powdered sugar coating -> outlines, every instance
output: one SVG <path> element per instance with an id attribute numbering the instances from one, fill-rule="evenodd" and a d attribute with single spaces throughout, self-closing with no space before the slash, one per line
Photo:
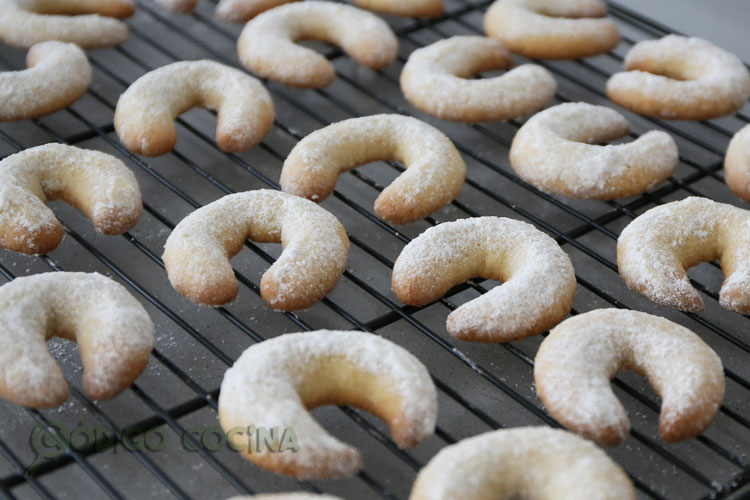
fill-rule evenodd
<path id="1" fill-rule="evenodd" d="M 358 6 L 373 11 L 396 16 L 409 17 L 424 17 L 431 18 L 439 16 L 443 13 L 443 5 L 442 0 L 352 0 Z"/>
<path id="2" fill-rule="evenodd" d="M 750 211 L 698 197 L 690 197 L 683 200 L 669 203 L 651 209 L 631 222 L 623 231 L 618 239 L 617 256 L 619 271 L 628 286 L 658 304 L 698 313 L 703 309 L 703 300 L 697 291 L 692 287 L 685 270 L 704 261 L 720 260 L 725 279 L 720 292 L 720 304 L 727 309 L 744 314 L 750 313 Z"/>
<path id="3" fill-rule="evenodd" d="M 391 63 L 397 55 L 398 41 L 386 22 L 375 15 L 352 6 L 313 0 L 287 4 L 262 13 L 248 23 L 243 30 L 238 41 L 238 55 L 243 64 L 252 72 L 287 85 L 312 88 L 323 87 L 331 83 L 335 75 L 334 68 L 326 58 L 314 51 L 294 44 L 296 40 L 308 39 L 324 41 L 338 45 L 351 57 L 359 63 L 372 69 L 380 69 Z"/>
<path id="4" fill-rule="evenodd" d="M 270 94 L 257 79 L 241 71 L 210 60 L 181 61 L 167 65 L 147 73 L 134 82 L 119 98 L 115 113 L 114 124 L 120 139 L 133 152 L 149 156 L 157 156 L 168 152 L 173 148 L 177 138 L 173 121 L 177 116 L 195 106 L 203 106 L 217 111 L 218 118 L 216 135 L 217 145 L 223 151 L 237 152 L 244 151 L 259 143 L 268 132 L 273 124 L 274 108 Z"/>
<path id="5" fill-rule="evenodd" d="M 607 145 L 595 144 L 621 137 L 628 133 L 630 126 L 625 118 L 610 108 L 580 102 L 560 104 L 536 114 L 521 127 L 514 138 L 510 153 L 511 166 L 523 179 L 546 192 L 578 198 L 612 199 L 638 195 L 667 179 L 677 166 L 679 155 L 676 143 L 667 133 L 660 131 L 650 131 L 629 144 Z"/>
<path id="6" fill-rule="evenodd" d="M 193 212 L 180 222 L 167 239 L 163 257 L 170 281 L 177 291 L 199 304 L 218 305 L 232 301 L 236 296 L 238 286 L 229 259 L 241 250 L 247 238 L 255 241 L 281 243 L 284 249 L 281 255 L 263 276 L 261 283 L 261 294 L 265 301 L 274 308 L 282 310 L 305 309 L 322 298 L 336 285 L 346 266 L 349 241 L 345 230 L 336 217 L 314 203 L 283 192 L 262 189 L 228 195 Z"/>
<path id="7" fill-rule="evenodd" d="M 688 439 L 702 433 L 713 421 L 723 400 L 725 387 L 723 367 L 719 356 L 693 332 L 666 319 L 641 312 L 613 309 L 601 309 L 575 316 L 558 325 L 543 342 L 536 356 L 534 371 L 537 392 L 550 413 L 566 427 L 602 444 L 617 445 L 625 440 L 630 430 L 627 414 L 612 390 L 609 381 L 620 371 L 633 370 L 646 376 L 652 386 L 662 399 L 659 429 L 664 438 L 673 442 Z"/>
<path id="8" fill-rule="evenodd" d="M 527 64 L 511 70 L 499 77 L 477 80 L 468 78 L 479 72 L 508 68 L 513 64 L 511 56 L 499 41 L 489 38 L 477 36 L 453 36 L 412 52 L 401 74 L 401 88 L 409 102 L 419 109 L 444 119 L 473 122 L 516 118 L 536 112 L 553 98 L 557 86 L 554 78 L 547 70 L 537 65 Z"/>
<path id="9" fill-rule="evenodd" d="M 0 0 L 0 40 L 11 45 L 22 48 L 29 48 L 38 43 L 52 40 L 73 43 L 85 49 L 90 49 L 115 45 L 123 42 L 129 37 L 129 31 L 126 25 L 118 20 L 102 16 L 125 17 L 132 15 L 134 8 L 134 0 L 103 0 L 94 2 L 90 0 Z"/>
<path id="10" fill-rule="evenodd" d="M 53 272 L 18 278 L 0 288 L 0 338 L 4 347 L 0 352 L 0 396 L 17 404 L 37 408 L 57 406 L 69 397 L 68 387 L 58 366 L 47 350 L 45 341 L 54 335 L 77 341 L 84 369 L 83 381 L 85 393 L 93 399 L 112 398 L 132 384 L 145 367 L 153 346 L 153 325 L 146 311 L 121 285 L 96 273 Z"/>
<path id="11" fill-rule="evenodd" d="M 107 234 L 121 234 L 134 226 L 140 218 L 142 208 L 140 190 L 134 175 L 119 159 L 105 153 L 53 143 L 28 149 L 0 160 L 0 246 L 16 251 L 31 254 L 49 253 L 58 245 L 63 236 L 62 228 L 54 214 L 46 205 L 46 201 L 59 199 L 69 203 L 85 213 L 92 220 L 97 231 Z"/>
<path id="12" fill-rule="evenodd" d="M 553 239 L 525 222 L 499 217 L 478 217 L 443 223 L 430 228 L 406 245 L 395 262 L 392 278 L 392 287 L 399 299 L 407 304 L 419 306 L 436 300 L 454 286 L 474 277 L 483 277 L 505 282 L 479 297 L 463 305 L 448 315 L 447 326 L 448 332 L 463 340 L 491 342 L 505 342 L 541 333 L 559 322 L 569 313 L 576 290 L 574 269 L 568 256 Z"/>
<path id="13" fill-rule="evenodd" d="M 497 0 L 488 10 L 485 16 L 484 24 L 487 35 L 500 40 L 513 52 L 535 59 L 567 59 L 588 57 L 609 51 L 619 43 L 620 35 L 616 24 L 611 20 L 606 18 L 607 13 L 606 4 L 598 0 Z"/>
<path id="14" fill-rule="evenodd" d="M 76 101 L 86 92 L 91 80 L 91 68 L 84 52 L 74 44 L 51 41 L 34 45 L 27 54 L 27 70 L 0 72 L 0 121 L 12 121 L 40 117 L 62 109 Z"/>
<path id="15" fill-rule="evenodd" d="M 728 146 L 724 161 L 724 167 L 725 181 L 734 194 L 746 202 L 750 202 L 750 125 L 746 125 L 733 136 Z"/>
<path id="16" fill-rule="evenodd" d="M 458 442 L 441 450 L 420 472 L 411 492 L 410 500 L 509 500 L 518 498 L 542 500 L 635 500 L 636 496 L 633 486 L 626 474 L 608 455 L 591 443 L 569 432 L 545 427 L 522 427 L 488 432 Z"/>
<path id="17" fill-rule="evenodd" d="M 380 193 L 375 202 L 375 211 L 380 218 L 395 224 L 405 224 L 418 220 L 443 207 L 458 195 L 466 176 L 466 168 L 461 156 L 449 138 L 434 127 L 412 117 L 390 114 L 382 114 L 349 119 L 329 125 L 306 136 L 291 151 L 283 165 L 280 182 L 284 191 L 319 202 L 328 197 L 333 191 L 339 175 L 360 165 L 379 160 L 397 160 L 408 168 Z"/>
<path id="18" fill-rule="evenodd" d="M 626 71 L 612 75 L 607 83 L 607 95 L 614 102 L 637 113 L 660 118 L 702 120 L 733 113 L 742 107 L 750 95 L 750 72 L 739 58 L 704 39 L 674 35 L 669 35 L 657 40 L 640 41 L 632 47 L 626 56 L 624 63 Z"/>
<path id="19" fill-rule="evenodd" d="M 247 436 L 238 436 L 235 441 L 245 445 L 244 456 L 263 468 L 300 478 L 320 478 L 349 476 L 357 472 L 363 464 L 357 450 L 328 434 L 306 410 L 325 404 L 351 404 L 373 412 L 388 422 L 395 440 L 400 447 L 414 446 L 433 433 L 437 414 L 437 393 L 429 373 L 417 358 L 401 347 L 381 337 L 364 332 L 319 330 L 311 332 L 288 334 L 254 345 L 246 350 L 224 376 L 219 397 L 219 418 L 225 431 L 235 428 L 266 427 L 293 428 L 300 446 L 296 453 L 259 451 L 248 444 Z"/>

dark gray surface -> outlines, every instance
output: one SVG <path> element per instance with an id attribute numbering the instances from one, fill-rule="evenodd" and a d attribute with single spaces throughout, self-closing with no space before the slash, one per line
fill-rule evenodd
<path id="1" fill-rule="evenodd" d="M 39 120 L 0 125 L 0 155 L 63 138 L 121 157 L 139 178 L 146 206 L 142 220 L 127 236 L 109 237 L 95 233 L 85 216 L 58 202 L 53 209 L 70 230 L 62 245 L 46 258 L 28 257 L 0 250 L 0 265 L 16 276 L 61 269 L 101 272 L 123 283 L 146 306 L 157 327 L 156 354 L 133 388 L 111 401 L 91 403 L 78 391 L 61 408 L 35 413 L 0 401 L 4 424 L 0 430 L 0 492 L 31 499 L 46 493 L 62 498 L 122 496 L 128 498 L 194 497 L 223 499 L 242 490 L 265 492 L 315 488 L 350 499 L 407 498 L 416 473 L 446 443 L 501 426 L 539 425 L 549 421 L 534 393 L 531 362 L 542 337 L 501 345 L 481 345 L 455 341 L 445 332 L 445 319 L 451 308 L 476 296 L 484 285 L 459 288 L 447 299 L 407 315 L 390 290 L 390 266 L 407 240 L 435 223 L 478 214 L 506 216 L 529 221 L 557 237 L 574 262 L 579 281 L 575 312 L 622 305 L 662 315 L 694 330 L 720 354 L 730 374 L 724 410 L 704 437 L 679 444 L 665 444 L 657 433 L 658 399 L 640 376 L 622 374 L 616 388 L 631 416 L 634 433 L 623 446 L 606 450 L 639 482 L 639 498 L 705 498 L 733 482 L 747 465 L 750 434 L 747 424 L 750 369 L 746 318 L 719 308 L 716 298 L 722 273 L 704 263 L 690 274 L 706 287 L 706 311 L 696 317 L 659 307 L 626 289 L 615 267 L 616 236 L 633 217 L 660 202 L 698 195 L 741 206 L 723 183 L 719 161 L 731 134 L 747 123 L 747 113 L 715 120 L 713 124 L 657 122 L 625 112 L 636 134 L 665 126 L 676 138 L 683 159 L 672 178 L 644 197 L 613 202 L 577 201 L 543 195 L 519 181 L 508 165 L 508 144 L 520 124 L 495 122 L 477 126 L 445 122 L 417 112 L 406 103 L 396 83 L 405 58 L 414 48 L 453 34 L 479 34 L 486 1 L 479 10 L 453 0 L 446 2 L 448 12 L 465 11 L 460 17 L 421 25 L 409 20 L 389 19 L 395 29 L 409 29 L 400 39 L 400 60 L 377 74 L 330 50 L 340 77 L 327 89 L 302 91 L 271 84 L 278 122 L 261 146 L 236 156 L 219 153 L 212 143 L 216 117 L 202 109 L 182 115 L 176 151 L 158 158 L 129 157 L 111 130 L 113 106 L 127 85 L 148 70 L 181 59 L 210 58 L 236 65 L 235 40 L 242 26 L 214 23 L 211 3 L 200 0 L 195 15 L 172 15 L 145 2 L 129 22 L 134 34 L 122 47 L 90 52 L 95 74 L 91 92 L 68 110 Z M 242 285 L 238 299 L 221 310 L 197 307 L 172 289 L 158 260 L 171 227 L 198 206 L 219 198 L 226 192 L 268 187 L 263 178 L 277 183 L 282 160 L 299 138 L 332 121 L 379 112 L 401 112 L 418 116 L 449 134 L 464 154 L 470 179 L 456 202 L 430 219 L 395 229 L 377 221 L 372 214 L 377 187 L 387 185 L 399 172 L 384 163 L 368 165 L 340 178 L 335 195 L 322 204 L 340 218 L 353 238 L 347 274 L 324 302 L 295 315 L 272 312 L 258 296 L 257 287 L 268 263 L 263 252 L 278 256 L 278 245 L 253 246 L 237 255 L 232 264 L 252 286 Z M 226 367 L 256 340 L 303 329 L 367 327 L 409 349 L 424 362 L 441 385 L 439 433 L 413 450 L 397 451 L 382 422 L 357 411 L 327 408 L 314 411 L 329 431 L 361 449 L 366 466 L 363 474 L 347 480 L 300 483 L 262 471 L 229 451 L 201 454 L 185 450 L 179 443 L 184 429 L 216 427 L 215 395 Z M 35 459 L 29 440 L 35 426 L 49 419 L 74 429 L 78 424 L 165 429 L 169 437 L 166 450 L 137 454 L 111 449 L 66 464 L 48 463 L 51 471 L 25 482 L 18 473 Z M 659 35 L 618 19 L 626 39 L 613 53 L 585 60 L 548 63 L 559 83 L 558 99 L 613 105 L 602 95 L 606 75 L 618 70 L 631 41 Z M 73 387 L 81 387 L 76 347 L 67 342 L 51 343 Z M 6 68 L 24 67 L 24 52 L 2 46 L 0 62 Z M 102 136 L 90 132 L 93 126 L 105 128 Z"/>
<path id="2" fill-rule="evenodd" d="M 750 60 L 750 44 L 748 40 L 746 23 L 750 15 L 750 4 L 745 0 L 722 0 L 718 2 L 714 2 L 703 0 L 627 0 L 624 4 L 644 15 L 668 25 L 675 30 L 708 39 L 714 43 L 734 53 L 746 61 Z"/>

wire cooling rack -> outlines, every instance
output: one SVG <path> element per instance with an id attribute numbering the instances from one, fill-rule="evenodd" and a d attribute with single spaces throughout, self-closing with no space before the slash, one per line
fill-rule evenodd
<path id="1" fill-rule="evenodd" d="M 50 350 L 61 362 L 71 386 L 71 399 L 58 409 L 35 411 L 0 401 L 0 494 L 13 498 L 224 498 L 239 493 L 303 490 L 327 492 L 350 499 L 407 498 L 416 474 L 439 449 L 458 440 L 492 429 L 525 425 L 558 425 L 544 411 L 533 390 L 532 362 L 542 336 L 507 344 L 483 345 L 456 341 L 444 331 L 448 312 L 495 285 L 484 279 L 458 286 L 437 302 L 420 308 L 401 305 L 390 290 L 391 267 L 402 247 L 425 229 L 440 222 L 479 215 L 506 216 L 530 222 L 556 239 L 574 262 L 578 287 L 572 315 L 602 307 L 632 308 L 665 316 L 692 329 L 721 355 L 726 368 L 727 395 L 716 422 L 704 435 L 680 444 L 666 444 L 657 434 L 659 401 L 642 377 L 626 373 L 615 378 L 614 388 L 630 414 L 633 432 L 624 445 L 607 450 L 633 479 L 640 499 L 750 498 L 750 344 L 747 337 L 748 319 L 717 306 L 722 275 L 716 263 L 702 264 L 689 273 L 706 301 L 706 311 L 698 315 L 660 308 L 625 288 L 615 264 L 616 236 L 634 217 L 658 204 L 695 195 L 738 205 L 722 180 L 722 157 L 730 136 L 750 120 L 747 107 L 735 115 L 707 122 L 667 122 L 640 117 L 620 109 L 633 123 L 632 139 L 650 129 L 664 129 L 678 141 L 682 160 L 671 178 L 642 196 L 610 202 L 571 200 L 548 195 L 523 182 L 508 166 L 508 146 L 522 121 L 459 125 L 418 113 L 404 101 L 397 80 L 407 56 L 415 49 L 454 34 L 482 34 L 482 18 L 490 0 L 446 0 L 446 15 L 432 20 L 388 19 L 400 41 L 399 60 L 378 73 L 357 65 L 335 48 L 315 43 L 337 67 L 336 81 L 326 89 L 304 91 L 268 83 L 277 111 L 275 125 L 262 144 L 243 154 L 223 154 L 214 145 L 215 116 L 197 108 L 178 118 L 178 145 L 172 153 L 156 158 L 139 158 L 121 146 L 112 127 L 113 110 L 119 95 L 143 73 L 176 60 L 208 58 L 238 67 L 235 44 L 242 26 L 215 22 L 212 2 L 201 0 L 191 15 L 173 15 L 144 0 L 129 22 L 132 37 L 120 47 L 89 52 L 95 81 L 85 97 L 67 109 L 41 119 L 0 125 L 0 158 L 35 145 L 56 141 L 107 152 L 123 159 L 138 177 L 144 196 L 144 214 L 138 226 L 121 237 L 97 235 L 83 215 L 63 204 L 52 203 L 68 237 L 52 254 L 32 258 L 0 250 L 0 272 L 4 279 L 56 270 L 98 271 L 122 283 L 148 310 L 156 325 L 157 344 L 146 372 L 128 390 L 113 400 L 92 402 L 80 390 L 80 366 L 75 346 L 68 341 L 50 340 Z M 449 134 L 469 166 L 467 183 L 457 201 L 421 222 L 393 228 L 373 215 L 373 199 L 403 168 L 395 163 L 371 163 L 341 177 L 333 196 L 322 204 L 347 227 L 352 242 L 347 270 L 334 292 L 313 307 L 297 314 L 273 312 L 259 297 L 260 276 L 281 250 L 278 245 L 248 244 L 232 262 L 242 285 L 238 299 L 223 308 L 200 308 L 177 294 L 168 283 L 160 257 L 165 239 L 178 221 L 198 207 L 231 192 L 277 187 L 281 164 L 295 142 L 317 128 L 345 118 L 384 112 L 415 115 Z M 361 449 L 366 467 L 354 478 L 334 481 L 295 481 L 260 470 L 220 443 L 216 416 L 218 388 L 225 370 L 247 346 L 284 333 L 323 328 L 358 329 L 375 332 L 409 349 L 428 366 L 440 393 L 437 434 L 413 450 L 398 450 L 381 421 L 349 407 L 326 407 L 313 412 L 332 433 Z M 611 106 L 603 91 L 607 77 L 621 68 L 623 55 L 638 40 L 662 36 L 673 31 L 614 2 L 609 8 L 624 37 L 620 45 L 608 54 L 577 61 L 539 62 L 553 73 L 560 85 L 554 102 L 583 101 Z M 11 71 L 25 67 L 24 51 L 0 48 L 0 68 Z"/>

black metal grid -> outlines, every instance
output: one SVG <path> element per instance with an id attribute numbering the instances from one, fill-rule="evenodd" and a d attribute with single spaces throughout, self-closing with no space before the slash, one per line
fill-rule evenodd
<path id="1" fill-rule="evenodd" d="M 403 245 L 430 225 L 457 218 L 492 214 L 528 220 L 554 237 L 574 260 L 578 285 L 573 314 L 600 307 L 634 308 L 660 314 L 692 328 L 722 356 L 727 374 L 727 397 L 716 422 L 703 436 L 678 445 L 663 443 L 656 430 L 658 399 L 642 379 L 629 373 L 617 377 L 614 384 L 632 419 L 633 431 L 625 445 L 607 451 L 628 471 L 641 498 L 744 498 L 750 494 L 749 344 L 744 334 L 748 319 L 717 306 L 721 274 L 716 264 L 704 264 L 689 273 L 707 301 L 706 312 L 696 315 L 659 308 L 626 289 L 617 273 L 614 255 L 617 235 L 631 219 L 654 205 L 693 194 L 739 205 L 723 183 L 721 158 L 731 134 L 750 121 L 748 107 L 733 116 L 701 123 L 666 122 L 639 117 L 620 110 L 633 122 L 632 138 L 652 128 L 667 130 L 679 143 L 682 160 L 671 179 L 642 196 L 613 202 L 575 201 L 544 194 L 520 180 L 508 166 L 507 151 L 520 121 L 471 125 L 450 123 L 418 113 L 405 102 L 397 85 L 400 71 L 410 51 L 452 34 L 482 34 L 481 21 L 490 0 L 446 1 L 446 15 L 428 22 L 388 18 L 401 39 L 398 61 L 379 73 L 359 67 L 335 49 L 320 46 L 339 71 L 335 82 L 327 89 L 302 91 L 268 83 L 278 110 L 274 128 L 261 145 L 244 154 L 223 154 L 213 146 L 214 117 L 204 110 L 193 110 L 178 119 L 179 142 L 174 152 L 156 159 L 139 158 L 122 147 L 113 131 L 112 114 L 119 94 L 142 73 L 175 60 L 209 58 L 238 67 L 234 46 L 241 26 L 215 22 L 211 2 L 200 2 L 195 13 L 183 17 L 165 12 L 144 1 L 130 22 L 132 38 L 120 47 L 91 52 L 95 83 L 85 97 L 68 109 L 39 120 L 0 125 L 0 158 L 31 146 L 56 141 L 103 150 L 121 157 L 136 173 L 144 194 L 144 215 L 139 225 L 121 238 L 97 235 L 82 215 L 61 204 L 53 204 L 68 234 L 60 248 L 46 256 L 30 257 L 0 252 L 0 273 L 6 278 L 60 269 L 103 272 L 124 284 L 148 309 L 157 326 L 157 343 L 149 368 L 133 387 L 114 400 L 92 403 L 79 389 L 74 347 L 63 341 L 50 342 L 71 384 L 71 401 L 56 411 L 23 410 L 3 401 L 0 406 L 5 423 L 0 432 L 0 494 L 9 497 L 113 497 L 224 498 L 233 494 L 298 489 L 329 492 L 347 498 L 406 498 L 416 473 L 438 449 L 457 440 L 495 428 L 537 424 L 558 425 L 546 413 L 532 390 L 532 362 L 541 337 L 500 345 L 480 345 L 458 342 L 445 333 L 445 316 L 457 306 L 485 291 L 492 283 L 479 279 L 458 287 L 436 303 L 420 308 L 401 306 L 390 290 L 390 268 Z M 370 164 L 342 177 L 333 196 L 323 204 L 344 222 L 352 242 L 349 266 L 337 288 L 317 306 L 298 314 L 272 312 L 259 297 L 259 277 L 279 253 L 278 246 L 247 243 L 248 249 L 232 260 L 242 286 L 239 298 L 229 306 L 212 309 L 199 308 L 176 294 L 167 283 L 160 256 L 166 235 L 185 214 L 227 193 L 265 187 L 276 188 L 281 163 L 295 142 L 313 130 L 341 119 L 380 112 L 411 114 L 432 123 L 452 137 L 468 164 L 467 186 L 453 204 L 419 223 L 396 228 L 374 217 L 371 201 L 402 169 L 395 163 Z M 179 443 L 187 428 L 216 426 L 216 400 L 223 371 L 248 345 L 285 332 L 320 328 L 360 329 L 378 333 L 412 350 L 429 368 L 439 389 L 440 413 L 436 435 L 414 450 L 398 450 L 380 421 L 349 407 L 315 410 L 323 424 L 363 452 L 366 468 L 351 480 L 298 482 L 263 472 L 231 452 L 188 451 Z M 623 55 L 639 39 L 663 36 L 671 30 L 613 2 L 610 12 L 623 30 L 623 43 L 609 54 L 579 61 L 541 62 L 560 82 L 556 102 L 583 100 L 608 105 L 602 87 L 608 75 L 620 68 Z M 73 429 L 82 421 L 116 433 L 118 442 L 159 427 L 169 434 L 169 447 L 159 452 L 126 451 L 113 445 L 98 452 L 68 448 L 63 455 L 43 460 L 32 477 L 24 473 L 35 458 L 28 441 L 35 427 L 59 439 L 54 423 Z M 4 48 L 0 52 L 0 69 L 23 69 L 23 52 Z"/>

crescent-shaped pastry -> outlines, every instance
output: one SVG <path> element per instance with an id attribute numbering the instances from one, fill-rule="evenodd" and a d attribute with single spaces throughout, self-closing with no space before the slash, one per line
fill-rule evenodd
<path id="1" fill-rule="evenodd" d="M 377 216 L 393 224 L 405 224 L 421 219 L 446 205 L 459 194 L 466 176 L 466 168 L 460 154 L 448 137 L 434 127 L 412 117 L 384 114 L 349 119 L 329 125 L 310 134 L 297 143 L 284 162 L 280 180 L 281 186 L 284 191 L 318 202 L 322 201 L 332 193 L 340 174 L 370 162 L 382 160 L 394 160 L 405 164 L 406 170 L 380 193 L 374 204 Z"/>
<path id="2" fill-rule="evenodd" d="M 396 16 L 416 18 L 418 17 L 433 18 L 439 16 L 443 13 L 443 5 L 442 0 L 352 0 L 356 5 L 365 9 L 377 12 Z"/>
<path id="3" fill-rule="evenodd" d="M 0 288 L 0 337 L 3 347 L 0 351 L 0 397 L 20 405 L 37 408 L 57 406 L 69 398 L 69 388 L 58 365 L 47 349 L 46 341 L 54 335 L 77 342 L 83 367 L 83 385 L 85 393 L 92 399 L 112 398 L 131 385 L 144 369 L 148 361 L 154 342 L 152 322 L 145 310 L 121 285 L 97 273 L 52 272 L 18 278 Z"/>
<path id="4" fill-rule="evenodd" d="M 85 53 L 77 45 L 52 41 L 35 44 L 27 53 L 27 70 L 0 72 L 0 121 L 15 121 L 44 116 L 64 108 L 78 100 L 87 90 L 91 80 L 91 68 Z"/>
<path id="5" fill-rule="evenodd" d="M 633 370 L 647 377 L 651 385 L 662 399 L 659 427 L 660 434 L 668 441 L 677 442 L 699 435 L 712 423 L 724 397 L 725 382 L 722 363 L 717 354 L 690 330 L 663 318 L 641 312 L 615 309 L 600 309 L 575 316 L 559 324 L 542 343 L 535 359 L 534 373 L 537 392 L 552 416 L 567 428 L 601 444 L 618 445 L 626 439 L 630 431 L 629 418 L 608 382 L 620 371 Z"/>
<path id="6" fill-rule="evenodd" d="M 387 23 L 372 13 L 348 5 L 312 0 L 279 6 L 261 14 L 249 22 L 243 30 L 238 41 L 238 52 L 240 60 L 249 70 L 258 75 L 290 86 L 314 88 L 324 87 L 332 82 L 335 76 L 334 67 L 326 58 L 314 51 L 295 44 L 299 40 L 306 39 L 324 41 L 340 46 L 342 50 L 359 63 L 374 70 L 385 67 L 397 57 L 398 42 Z"/>
<path id="7" fill-rule="evenodd" d="M 404 1 L 390 0 L 354 0 L 353 3 L 365 9 L 392 15 L 406 17 L 436 17 L 442 14 L 443 10 L 442 0 L 408 0 Z M 220 0 L 216 6 L 214 13 L 216 19 L 228 22 L 245 22 L 268 10 L 296 0 Z M 155 0 L 164 7 L 175 12 L 186 13 L 191 12 L 194 8 L 197 0 Z"/>
<path id="8" fill-rule="evenodd" d="M 246 429 L 252 424 L 256 429 L 277 427 L 279 433 L 295 432 L 296 450 L 262 449 L 262 439 L 247 433 L 239 433 L 232 442 L 244 457 L 264 469 L 298 478 L 313 479 L 344 477 L 355 474 L 363 465 L 359 451 L 330 435 L 313 419 L 308 410 L 325 405 L 350 405 L 364 409 L 386 421 L 398 446 L 413 447 L 433 433 L 437 414 L 437 393 L 429 373 L 419 360 L 401 347 L 381 337 L 364 332 L 319 330 L 310 332 L 288 334 L 250 346 L 226 373 L 222 382 L 218 404 L 221 427 L 229 434 L 232 429 Z M 278 435 L 276 443 L 284 443 L 284 436 Z"/>
<path id="9" fill-rule="evenodd" d="M 535 59 L 570 59 L 587 57 L 603 53 L 612 49 L 619 43 L 620 35 L 616 24 L 608 18 L 606 4 L 599 0 L 497 0 L 488 10 L 484 19 L 484 25 L 487 35 L 500 40 L 513 52 Z"/>
<path id="10" fill-rule="evenodd" d="M 220 0 L 216 6 L 214 14 L 217 19 L 228 22 L 246 22 L 263 12 L 296 0 Z"/>
<path id="11" fill-rule="evenodd" d="M 261 294 L 264 300 L 275 309 L 288 311 L 307 308 L 325 296 L 335 286 L 344 270 L 347 261 L 349 241 L 345 230 L 336 217 L 314 203 L 283 192 L 262 189 L 228 195 L 193 212 L 178 224 L 168 238 L 165 246 L 163 258 L 170 281 L 177 291 L 199 304 L 215 306 L 232 301 L 237 295 L 238 285 L 229 259 L 241 250 L 246 239 L 261 242 L 281 243 L 284 249 L 281 255 L 261 278 Z"/>
<path id="12" fill-rule="evenodd" d="M 278 6 L 296 0 L 219 0 L 215 8 L 214 14 L 216 19 L 227 22 L 244 22 L 248 21 L 260 13 Z M 192 12 L 198 0 L 154 0 L 161 6 L 174 12 L 183 13 L 187 13 Z"/>
<path id="13" fill-rule="evenodd" d="M 38 43 L 52 40 L 73 43 L 84 49 L 91 49 L 116 45 L 125 41 L 130 34 L 126 24 L 111 17 L 121 18 L 131 16 L 134 11 L 134 0 L 0 0 L 0 40 L 8 44 L 21 48 L 29 48 Z"/>
<path id="14" fill-rule="evenodd" d="M 699 38 L 669 35 L 657 40 L 640 41 L 630 49 L 624 60 L 625 71 L 612 75 L 606 85 L 607 95 L 614 102 L 630 110 L 643 115 L 669 119 L 704 120 L 733 113 L 742 107 L 750 96 L 750 72 L 739 58 L 707 41 Z"/>
<path id="15" fill-rule="evenodd" d="M 605 453 L 590 442 L 563 430 L 541 427 L 521 427 L 484 433 L 443 448 L 420 472 L 412 489 L 409 500 L 508 500 L 522 498 L 542 500 L 635 500 L 636 496 L 632 483 L 623 470 Z"/>
<path id="16" fill-rule="evenodd" d="M 612 145 L 602 145 L 596 144 L 622 137 L 629 132 L 630 126 L 626 118 L 610 108 L 580 102 L 559 104 L 534 115 L 519 130 L 514 138 L 510 152 L 510 160 L 513 168 L 522 178 L 542 191 L 577 198 L 606 200 L 638 195 L 669 178 L 680 160 L 677 145 L 670 135 L 662 131 L 649 131 L 631 143 Z"/>
<path id="17" fill-rule="evenodd" d="M 92 221 L 96 230 L 105 234 L 120 234 L 135 226 L 140 217 L 142 209 L 140 190 L 134 174 L 118 159 L 105 153 L 53 143 L 28 149 L 7 157 L 0 162 L 0 247 L 28 254 L 43 254 L 54 250 L 63 238 L 64 233 L 61 224 L 45 203 L 49 200 L 63 200 L 84 212 Z"/>
<path id="18" fill-rule="evenodd" d="M 201 106 L 217 111 L 218 116 L 216 138 L 218 149 L 229 152 L 244 151 L 259 143 L 268 132 L 273 124 L 274 112 L 273 102 L 269 93 L 258 80 L 241 71 L 213 61 L 203 60 L 176 62 L 149 72 L 138 79 L 123 93 L 118 101 L 115 113 L 114 124 L 121 141 L 133 152 L 148 156 L 157 156 L 169 152 L 175 145 L 177 137 L 173 119 L 195 106 Z"/>
<path id="19" fill-rule="evenodd" d="M 750 202 L 750 125 L 746 125 L 732 137 L 727 149 L 724 161 L 724 165 L 725 181 L 733 193 L 745 202 Z"/>
<path id="20" fill-rule="evenodd" d="M 459 307 L 447 317 L 447 331 L 461 340 L 488 342 L 506 342 L 541 333 L 558 323 L 569 313 L 576 290 L 575 273 L 570 259 L 554 240 L 528 223 L 500 217 L 478 217 L 443 223 L 428 229 L 405 246 L 395 263 L 392 276 L 392 287 L 398 298 L 406 304 L 417 306 L 425 305 L 441 297 L 452 287 L 475 277 L 482 277 L 504 282 L 503 284 Z"/>
<path id="21" fill-rule="evenodd" d="M 453 36 L 412 52 L 403 69 L 400 79 L 402 91 L 411 104 L 422 111 L 445 119 L 470 122 L 518 118 L 536 112 L 554 97 L 557 85 L 550 72 L 538 65 L 526 64 L 511 70 L 501 76 L 485 79 L 468 79 L 473 75 L 485 71 L 510 68 L 513 64 L 512 58 L 501 42 L 494 39 L 478 36 Z"/>
<path id="22" fill-rule="evenodd" d="M 720 292 L 720 304 L 727 309 L 743 314 L 750 314 L 750 212 L 733 206 L 698 197 L 690 197 L 683 200 L 669 203 L 651 209 L 635 219 L 622 231 L 617 244 L 617 260 L 620 273 L 627 286 L 658 304 L 692 312 L 702 311 L 704 306 L 702 298 L 690 283 L 686 270 L 702 262 L 719 259 L 725 276 Z"/>

